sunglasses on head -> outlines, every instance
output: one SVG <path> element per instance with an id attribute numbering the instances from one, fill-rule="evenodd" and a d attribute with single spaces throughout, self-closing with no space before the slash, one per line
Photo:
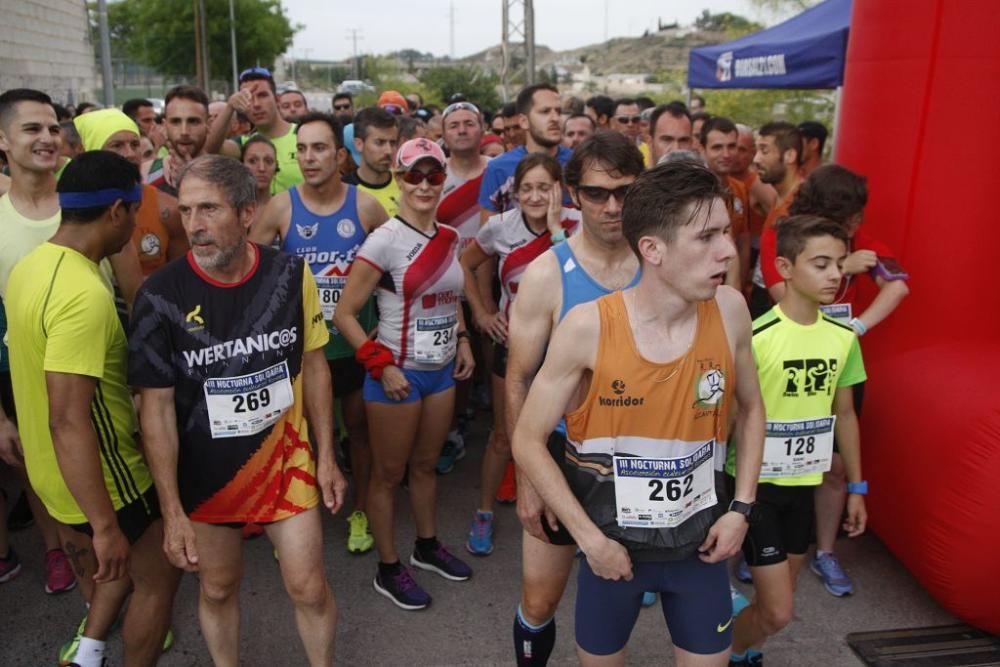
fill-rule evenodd
<path id="1" fill-rule="evenodd" d="M 605 204 L 612 195 L 619 203 L 623 202 L 630 185 L 625 185 L 610 189 L 598 186 L 587 186 L 581 185 L 576 189 L 582 197 L 592 203 L 597 204 Z"/>
<path id="2" fill-rule="evenodd" d="M 384 110 L 394 115 L 402 115 L 405 110 L 402 106 L 394 104 L 384 104 L 380 106 Z"/>
<path id="3" fill-rule="evenodd" d="M 350 102 L 345 104 L 334 104 L 332 108 L 336 111 L 347 110 L 351 109 L 352 104 L 351 106 Z"/>
<path id="4" fill-rule="evenodd" d="M 446 117 L 452 113 L 458 111 L 469 111 L 479 115 L 479 109 L 474 105 L 465 101 L 459 101 L 453 103 L 446 107 L 442 114 L 443 117 Z"/>
<path id="5" fill-rule="evenodd" d="M 440 169 L 434 169 L 425 172 L 417 169 L 402 172 L 402 180 L 408 184 L 413 185 L 420 185 L 425 179 L 432 186 L 439 186 L 443 184 L 446 179 L 446 174 L 444 170 Z"/>
<path id="6" fill-rule="evenodd" d="M 261 67 L 252 67 L 242 71 L 239 75 L 239 81 L 242 82 L 246 77 L 257 76 L 272 78 L 272 74 L 268 69 Z"/>
<path id="7" fill-rule="evenodd" d="M 639 123 L 642 119 L 641 115 L 633 115 L 631 116 L 617 116 L 616 120 L 621 124 Z"/>

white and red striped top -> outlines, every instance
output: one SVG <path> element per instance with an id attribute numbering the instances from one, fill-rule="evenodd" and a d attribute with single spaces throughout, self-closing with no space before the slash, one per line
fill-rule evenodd
<path id="1" fill-rule="evenodd" d="M 508 318 L 510 306 L 516 294 L 521 276 L 531 262 L 552 246 L 550 235 L 547 229 L 536 235 L 523 218 L 520 208 L 513 208 L 503 213 L 490 217 L 477 234 L 475 242 L 487 255 L 499 257 L 498 270 L 501 286 L 500 309 Z M 576 231 L 581 219 L 580 210 L 563 207 L 561 214 L 561 224 L 568 238 Z"/>
<path id="2" fill-rule="evenodd" d="M 374 230 L 367 238 L 358 253 L 357 260 L 368 263 L 383 274 L 376 293 L 379 312 L 378 341 L 392 351 L 399 367 L 417 370 L 438 370 L 451 362 L 455 356 L 458 310 L 464 282 L 463 274 L 457 258 L 459 242 L 457 230 L 437 223 L 433 234 L 425 234 L 397 216 Z"/>

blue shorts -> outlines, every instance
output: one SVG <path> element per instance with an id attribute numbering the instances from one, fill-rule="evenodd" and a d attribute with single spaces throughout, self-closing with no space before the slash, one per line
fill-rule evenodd
<path id="1" fill-rule="evenodd" d="M 643 592 L 660 592 L 663 613 L 673 645 L 695 654 L 711 655 L 729 649 L 732 638 L 732 608 L 726 562 L 706 564 L 695 555 L 685 560 L 665 562 L 633 562 L 633 579 L 627 582 L 602 579 L 593 573 L 585 557 L 580 562 L 575 618 L 576 641 L 583 650 L 594 655 L 611 655 L 623 649 L 627 643 L 640 611 Z"/>
<path id="2" fill-rule="evenodd" d="M 410 391 L 406 397 L 400 401 L 393 400 L 386 395 L 381 382 L 373 379 L 366 373 L 363 388 L 363 399 L 367 402 L 376 402 L 394 404 L 403 404 L 417 401 L 452 388 L 456 384 L 453 377 L 454 367 L 454 360 L 440 369 L 432 371 L 423 371 L 407 369 L 401 369 L 410 385 Z"/>

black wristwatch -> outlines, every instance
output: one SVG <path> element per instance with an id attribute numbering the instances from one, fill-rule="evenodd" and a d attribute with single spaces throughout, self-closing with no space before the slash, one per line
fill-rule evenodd
<path id="1" fill-rule="evenodd" d="M 466 338 L 470 339 L 471 341 L 471 335 L 468 330 L 457 331 L 456 337 L 457 339 Z"/>
<path id="2" fill-rule="evenodd" d="M 755 515 L 754 511 L 755 503 L 747 503 L 736 500 L 732 500 L 728 508 L 728 511 L 739 513 L 744 516 L 748 524 L 752 522 Z"/>

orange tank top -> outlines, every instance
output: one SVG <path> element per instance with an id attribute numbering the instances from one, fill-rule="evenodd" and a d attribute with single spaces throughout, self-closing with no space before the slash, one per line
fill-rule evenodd
<path id="1" fill-rule="evenodd" d="M 649 560 L 672 560 L 692 554 L 718 514 L 714 489 L 714 469 L 721 469 L 727 432 L 730 397 L 735 380 L 732 354 L 716 299 L 698 303 L 696 333 L 687 353 L 668 363 L 654 363 L 641 356 L 634 339 L 621 291 L 598 299 L 601 333 L 597 358 L 587 393 L 578 407 L 566 415 L 567 440 L 564 472 L 575 495 L 602 532 L 626 545 L 631 552 L 646 552 Z M 622 463 L 635 469 L 645 466 L 640 485 L 644 496 L 638 503 L 624 502 L 619 477 Z M 684 474 L 673 481 L 666 475 L 656 476 L 657 466 L 700 468 L 701 497 Z M 681 518 L 679 525 L 669 525 L 646 512 L 656 513 L 657 498 L 666 498 L 673 493 L 680 495 L 668 509 Z M 647 511 L 642 504 L 647 494 L 652 498 Z"/>
<path id="2" fill-rule="evenodd" d="M 136 216 L 136 225 L 132 238 L 138 254 L 143 274 L 147 276 L 167 262 L 167 248 L 169 237 L 162 220 L 157 189 L 151 185 L 144 183 L 142 201 Z"/>

